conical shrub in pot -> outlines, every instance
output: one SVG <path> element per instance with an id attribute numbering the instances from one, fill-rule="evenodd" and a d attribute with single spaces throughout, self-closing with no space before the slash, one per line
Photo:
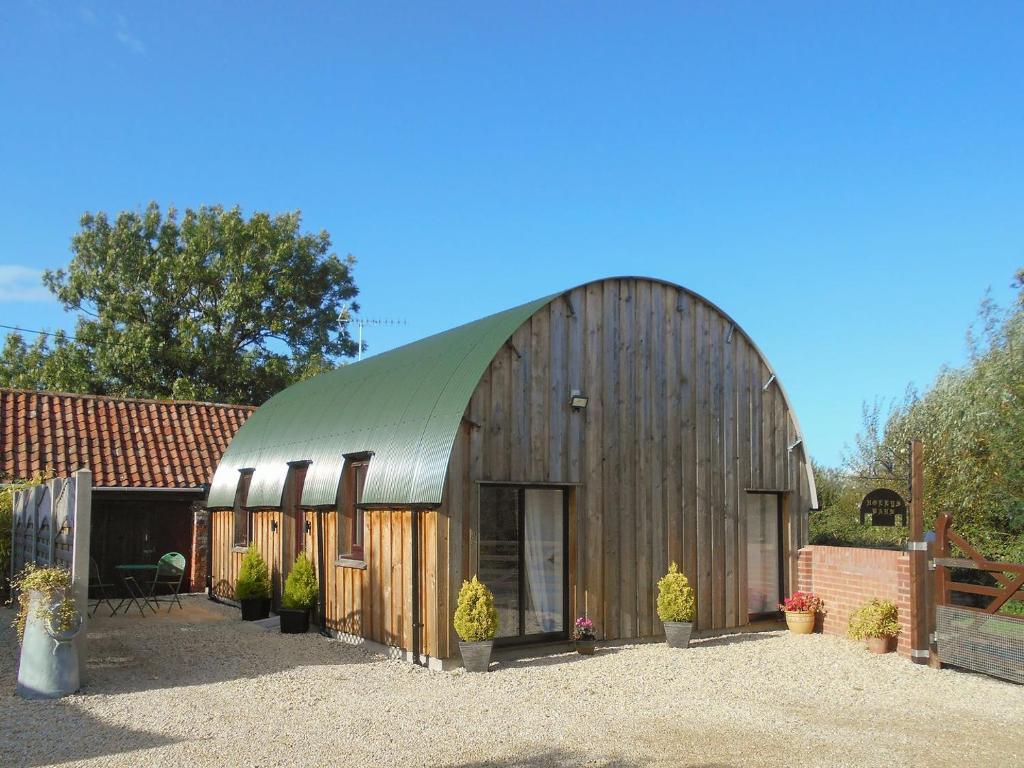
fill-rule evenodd
<path id="1" fill-rule="evenodd" d="M 240 602 L 243 620 L 250 621 L 267 618 L 269 614 L 272 589 L 268 566 L 254 545 L 250 545 L 242 559 L 235 587 L 235 598 Z"/>
<path id="2" fill-rule="evenodd" d="M 472 672 L 484 672 L 488 670 L 493 641 L 498 629 L 498 618 L 493 595 L 489 589 L 474 576 L 471 581 L 464 581 L 459 594 L 454 620 L 454 627 L 461 640 L 459 645 L 465 668 Z"/>
<path id="3" fill-rule="evenodd" d="M 667 645 L 674 648 L 687 648 L 692 631 L 695 608 L 695 600 L 694 593 L 685 575 L 680 573 L 676 563 L 672 562 L 667 574 L 658 581 L 657 613 L 665 629 Z"/>
<path id="4" fill-rule="evenodd" d="M 309 615 L 319 596 L 319 587 L 312 563 L 304 552 L 299 554 L 286 580 L 281 602 L 280 619 L 280 628 L 282 633 L 305 633 L 309 626 Z"/>
<path id="5" fill-rule="evenodd" d="M 876 653 L 886 653 L 892 650 L 901 629 L 896 605 L 891 601 L 873 598 L 859 607 L 850 617 L 848 628 L 850 637 L 857 640 L 864 640 L 869 651 Z"/>

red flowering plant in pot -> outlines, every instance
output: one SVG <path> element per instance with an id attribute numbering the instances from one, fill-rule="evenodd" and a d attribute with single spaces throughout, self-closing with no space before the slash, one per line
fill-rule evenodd
<path id="1" fill-rule="evenodd" d="M 582 655 L 593 655 L 595 651 L 596 641 L 594 622 L 586 616 L 577 618 L 572 633 L 572 638 L 575 642 L 575 646 L 578 653 Z"/>
<path id="2" fill-rule="evenodd" d="M 795 634 L 811 634 L 814 630 L 816 617 L 818 613 L 823 611 L 824 603 L 821 598 L 809 592 L 796 591 L 792 596 L 785 598 L 783 603 L 779 604 L 779 609 L 785 612 L 787 625 L 790 631 Z"/>

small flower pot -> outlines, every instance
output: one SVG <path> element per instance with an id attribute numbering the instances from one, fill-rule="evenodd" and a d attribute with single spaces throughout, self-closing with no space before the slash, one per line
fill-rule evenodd
<path id="1" fill-rule="evenodd" d="M 785 614 L 787 626 L 790 632 L 794 634 L 809 634 L 813 633 L 815 626 L 816 613 L 809 611 L 786 611 Z"/>
<path id="2" fill-rule="evenodd" d="M 866 640 L 867 651 L 878 654 L 883 654 L 891 652 L 895 646 L 895 638 L 889 637 L 871 637 Z"/>
<path id="3" fill-rule="evenodd" d="M 287 609 L 283 608 L 279 610 L 280 628 L 281 633 L 288 634 L 299 634 L 306 633 L 309 628 L 309 609 Z"/>
<path id="4" fill-rule="evenodd" d="M 589 640 L 576 640 L 575 643 L 576 651 L 581 655 L 594 655 L 596 647 L 596 640 L 593 639 Z"/>
<path id="5" fill-rule="evenodd" d="M 489 668 L 490 659 L 493 646 L 493 640 L 488 641 L 472 642 L 459 641 L 459 645 L 464 667 L 469 672 L 487 672 Z"/>
<path id="6" fill-rule="evenodd" d="M 240 600 L 241 608 L 241 613 L 243 621 L 254 621 L 269 618 L 271 600 L 268 598 L 248 598 Z"/>
<path id="7" fill-rule="evenodd" d="M 692 632 L 693 626 L 693 622 L 663 622 L 667 645 L 671 648 L 687 648 Z"/>

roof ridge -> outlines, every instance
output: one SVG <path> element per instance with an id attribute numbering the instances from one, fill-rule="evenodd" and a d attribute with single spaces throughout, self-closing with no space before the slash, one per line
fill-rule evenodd
<path id="1" fill-rule="evenodd" d="M 120 397 L 120 396 L 40 390 L 5 387 L 0 387 L 0 393 L 20 394 L 102 401 L 148 403 L 160 405 L 186 405 L 209 406 L 220 408 L 242 409 L 255 411 L 259 406 L 255 405 L 227 403 L 206 401 L 148 398 Z"/>

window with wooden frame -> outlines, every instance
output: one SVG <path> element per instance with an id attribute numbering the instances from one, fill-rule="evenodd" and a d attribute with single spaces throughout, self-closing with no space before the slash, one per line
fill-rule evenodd
<path id="1" fill-rule="evenodd" d="M 233 507 L 233 546 L 243 548 L 247 547 L 251 541 L 252 535 L 252 512 L 246 508 L 247 498 L 252 476 L 254 469 L 241 469 Z"/>
<path id="2" fill-rule="evenodd" d="M 370 458 L 349 459 L 346 463 L 339 487 L 337 503 L 338 515 L 338 558 L 363 561 L 364 557 L 363 546 L 364 520 L 364 512 L 359 506 L 362 502 L 364 485 Z"/>

